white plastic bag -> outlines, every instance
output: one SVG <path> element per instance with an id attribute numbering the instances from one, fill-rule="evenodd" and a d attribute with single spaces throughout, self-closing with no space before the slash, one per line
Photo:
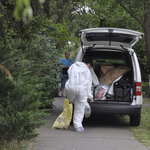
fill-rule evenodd
<path id="1" fill-rule="evenodd" d="M 107 92 L 108 89 L 106 85 L 100 83 L 96 88 L 95 91 L 95 96 L 97 99 L 98 100 L 105 100 L 105 96 Z"/>
<path id="2" fill-rule="evenodd" d="M 92 81 L 94 85 L 95 86 L 99 85 L 99 81 L 94 71 L 93 67 L 91 68 L 90 69 L 92 77 Z"/>

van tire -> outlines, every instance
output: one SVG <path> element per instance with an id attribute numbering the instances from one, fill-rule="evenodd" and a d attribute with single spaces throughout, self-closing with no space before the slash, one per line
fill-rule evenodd
<path id="1" fill-rule="evenodd" d="M 141 113 L 136 115 L 131 115 L 130 118 L 130 125 L 133 126 L 139 126 L 140 124 L 141 117 Z"/>

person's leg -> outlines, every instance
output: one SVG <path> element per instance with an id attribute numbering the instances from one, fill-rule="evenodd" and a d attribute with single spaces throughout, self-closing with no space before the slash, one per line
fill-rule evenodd
<path id="1" fill-rule="evenodd" d="M 65 97 L 64 93 L 65 89 L 63 87 L 62 92 L 62 97 Z"/>
<path id="2" fill-rule="evenodd" d="M 85 105 L 81 103 L 77 103 L 75 102 L 74 110 L 74 114 L 73 118 L 74 128 L 83 127 L 82 124 L 83 119 L 84 115 L 84 111 Z"/>
<path id="3" fill-rule="evenodd" d="M 68 77 L 65 77 L 64 80 L 64 84 L 63 88 L 64 86 L 62 94 L 64 98 L 66 95 L 65 90 L 65 86 L 68 79 Z"/>
<path id="4" fill-rule="evenodd" d="M 65 83 L 65 81 L 66 81 L 64 77 L 62 78 L 61 79 L 61 84 L 62 92 L 62 96 L 64 96 Z"/>
<path id="5" fill-rule="evenodd" d="M 73 120 L 74 127 L 76 131 L 80 128 L 82 128 L 83 130 L 81 131 L 84 131 L 84 129 L 82 123 L 84 115 L 85 108 L 88 103 L 87 102 L 87 97 L 83 97 L 85 98 L 81 100 L 79 96 L 75 101 L 74 113 Z"/>

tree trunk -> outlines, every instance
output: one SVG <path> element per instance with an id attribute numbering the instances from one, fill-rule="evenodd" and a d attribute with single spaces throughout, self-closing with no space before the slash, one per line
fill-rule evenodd
<path id="1" fill-rule="evenodd" d="M 144 28 L 145 38 L 146 48 L 147 58 L 149 70 L 150 72 L 150 12 L 149 12 L 145 14 L 144 17 Z M 149 86 L 145 95 L 146 97 L 150 97 L 150 86 Z"/>

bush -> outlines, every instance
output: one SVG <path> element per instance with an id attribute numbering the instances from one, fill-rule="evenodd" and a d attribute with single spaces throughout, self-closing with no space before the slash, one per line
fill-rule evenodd
<path id="1" fill-rule="evenodd" d="M 1 90 L 5 90 L 5 95 L 2 96 L 4 97 L 0 97 L 0 144 L 1 144 L 5 141 L 11 141 L 12 139 L 16 139 L 19 141 L 18 142 L 24 139 L 30 139 L 37 136 L 37 132 L 36 134 L 34 129 L 39 127 L 45 123 L 45 121 L 41 120 L 46 117 L 47 113 L 43 110 L 39 110 L 39 108 L 41 104 L 40 100 L 42 93 L 41 91 L 40 93 L 35 90 L 35 85 L 29 84 L 22 82 L 19 78 L 17 82 L 12 79 L 10 79 L 4 78 L 6 79 L 1 82 L 1 86 L 5 88 L 0 90 L 0 93 L 4 92 Z"/>
<path id="2" fill-rule="evenodd" d="M 23 78 L 24 76 L 24 81 L 29 81 L 30 79 L 30 83 L 34 84 L 38 83 L 38 85 L 36 88 L 36 90 L 40 92 L 41 90 L 43 93 L 41 98 L 42 104 L 41 102 L 41 107 L 47 107 L 51 108 L 52 105 L 51 104 L 59 88 L 58 83 L 59 85 L 59 80 L 57 77 L 59 73 L 59 65 L 60 65 L 59 61 L 60 59 L 58 55 L 58 51 L 55 46 L 55 45 L 51 39 L 44 37 L 43 37 L 38 40 L 33 43 L 35 44 L 29 45 L 30 46 L 26 47 L 26 51 L 28 51 L 28 53 L 26 53 L 24 59 L 26 62 L 25 66 L 24 67 L 24 71 L 22 72 Z M 29 67 L 28 71 L 26 71 L 26 68 L 28 65 Z M 31 77 L 33 78 L 31 81 Z"/>
<path id="3" fill-rule="evenodd" d="M 59 62 L 60 58 L 58 56 L 58 51 L 55 46 L 50 39 L 45 37 L 38 38 L 38 40 L 31 44 L 23 43 L 19 43 L 14 45 L 15 49 L 6 54 L 7 58 L 2 63 L 11 72 L 13 78 L 9 78 L 1 72 L 0 75 L 0 145 L 5 141 L 10 141 L 17 138 L 18 142 L 25 139 L 30 139 L 37 136 L 35 129 L 39 127 L 46 122 L 42 120 L 48 115 L 46 109 L 38 109 L 41 108 L 51 108 L 53 100 L 54 100 L 55 94 L 59 87 L 58 84 L 59 80 L 56 77 L 59 72 Z"/>

